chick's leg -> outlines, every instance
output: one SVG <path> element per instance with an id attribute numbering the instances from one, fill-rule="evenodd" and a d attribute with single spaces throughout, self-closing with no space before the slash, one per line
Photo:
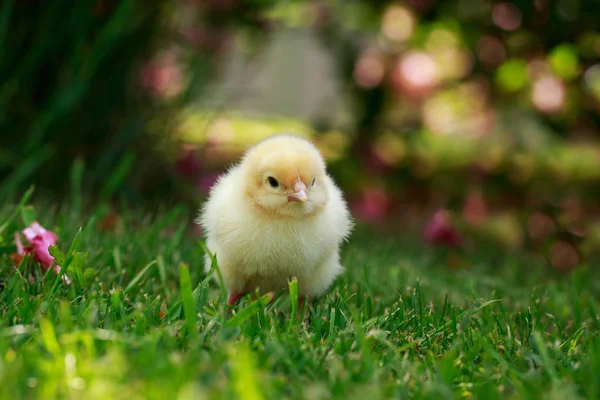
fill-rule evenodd
<path id="1" fill-rule="evenodd" d="M 227 301 L 227 305 L 232 306 L 236 304 L 240 298 L 247 294 L 245 289 L 247 280 L 244 276 L 240 274 L 233 268 L 231 266 L 227 259 L 221 261 L 221 272 L 223 280 L 224 286 L 227 290 L 228 296 Z"/>
<path id="2" fill-rule="evenodd" d="M 244 294 L 241 292 L 230 292 L 228 295 L 227 301 L 227 305 L 231 306 L 235 305 L 240 298 L 243 297 Z"/>

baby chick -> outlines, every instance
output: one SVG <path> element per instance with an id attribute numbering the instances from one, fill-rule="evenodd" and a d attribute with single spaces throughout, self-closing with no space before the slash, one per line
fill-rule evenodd
<path id="1" fill-rule="evenodd" d="M 227 304 L 234 305 L 240 297 L 257 289 L 262 293 L 275 292 L 288 287 L 288 280 L 297 277 L 301 308 L 305 297 L 312 298 L 322 295 L 343 270 L 339 260 L 339 247 L 348 236 L 352 227 L 351 218 L 341 192 L 327 173 L 325 163 L 319 151 L 307 140 L 287 134 L 281 134 L 267 138 L 248 150 L 240 162 L 223 175 L 213 187 L 198 221 L 206 233 L 206 244 L 210 252 L 215 255 L 228 295 Z M 208 255 L 206 261 L 206 271 L 210 271 L 211 261 Z"/>

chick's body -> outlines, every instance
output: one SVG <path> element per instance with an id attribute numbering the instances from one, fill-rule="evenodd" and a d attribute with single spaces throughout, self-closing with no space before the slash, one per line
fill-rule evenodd
<path id="1" fill-rule="evenodd" d="M 240 163 L 228 171 L 213 188 L 203 210 L 200 221 L 207 235 L 207 247 L 216 257 L 230 299 L 259 288 L 261 293 L 274 292 L 286 287 L 293 276 L 298 279 L 299 295 L 313 297 L 323 294 L 343 269 L 339 261 L 339 247 L 351 231 L 351 219 L 341 192 L 326 173 L 323 160 L 317 149 L 309 142 L 293 136 L 280 135 L 265 140 L 249 150 Z M 210 257 L 206 258 L 206 270 L 210 269 Z"/>

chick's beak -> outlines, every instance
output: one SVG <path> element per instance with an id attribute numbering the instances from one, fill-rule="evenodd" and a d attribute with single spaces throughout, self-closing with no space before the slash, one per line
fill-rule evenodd
<path id="1" fill-rule="evenodd" d="M 307 196 L 307 190 L 306 186 L 303 182 L 299 181 L 298 181 L 293 185 L 293 189 L 294 191 L 292 194 L 288 195 L 288 200 L 291 201 L 298 201 L 303 203 L 307 201 L 308 197 Z"/>

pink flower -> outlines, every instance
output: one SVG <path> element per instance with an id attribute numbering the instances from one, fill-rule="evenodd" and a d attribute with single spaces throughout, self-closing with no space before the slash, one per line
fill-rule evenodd
<path id="1" fill-rule="evenodd" d="M 450 216 L 447 210 L 438 210 L 426 225 L 424 235 L 426 241 L 431 244 L 436 245 L 444 245 L 452 247 L 460 247 L 462 244 L 462 238 L 458 231 L 451 225 Z"/>
<path id="2" fill-rule="evenodd" d="M 58 238 L 54 233 L 45 229 L 37 222 L 33 222 L 29 227 L 23 230 L 23 234 L 31 245 L 33 255 L 35 260 L 40 263 L 43 271 L 45 271 L 54 264 L 54 257 L 51 256 L 49 252 L 49 247 L 56 245 Z M 60 272 L 60 267 L 56 266 L 55 270 Z M 17 244 L 17 248 L 19 252 L 19 240 Z M 21 251 L 24 250 L 21 243 Z"/>
<path id="3" fill-rule="evenodd" d="M 54 257 L 49 253 L 49 247 L 57 245 L 58 238 L 56 234 L 47 230 L 36 221 L 22 231 L 30 246 L 23 246 L 19 232 L 15 232 L 15 241 L 17 250 L 17 254 L 12 257 L 16 264 L 20 264 L 22 257 L 26 254 L 33 254 L 34 259 L 39 263 L 43 272 L 47 271 L 52 265 L 54 271 L 58 274 L 61 270 L 60 266 L 56 265 Z M 69 286 L 71 282 L 67 276 L 63 274 L 62 279 Z"/>

